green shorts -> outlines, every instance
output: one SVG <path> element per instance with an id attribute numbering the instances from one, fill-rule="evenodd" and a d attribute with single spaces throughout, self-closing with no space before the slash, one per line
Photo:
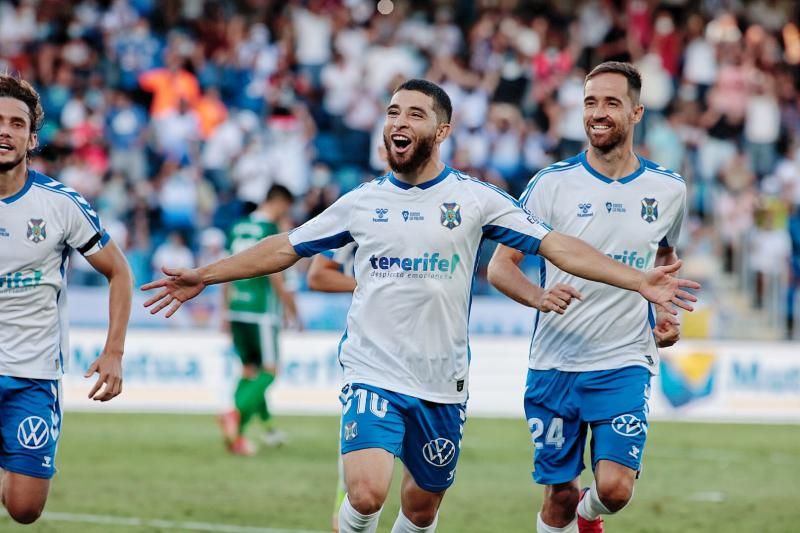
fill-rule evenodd
<path id="1" fill-rule="evenodd" d="M 261 367 L 276 367 L 279 359 L 279 327 L 266 323 L 255 323 L 231 321 L 230 326 L 234 348 L 244 365 L 253 365 Z"/>

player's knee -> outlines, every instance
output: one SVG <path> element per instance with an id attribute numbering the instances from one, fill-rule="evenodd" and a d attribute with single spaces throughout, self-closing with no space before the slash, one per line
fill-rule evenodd
<path id="1" fill-rule="evenodd" d="M 625 479 L 616 479 L 603 482 L 598 482 L 597 486 L 598 490 L 598 497 L 603 504 L 611 513 L 615 513 L 623 509 L 630 501 L 633 495 L 633 481 Z"/>
<path id="2" fill-rule="evenodd" d="M 366 484 L 358 484 L 349 487 L 347 496 L 352 507 L 361 514 L 366 515 L 370 515 L 379 511 L 383 506 L 385 495 Z"/>
<path id="3" fill-rule="evenodd" d="M 43 511 L 43 505 L 19 504 L 10 502 L 6 502 L 6 509 L 10 517 L 15 521 L 21 524 L 30 524 L 36 521 L 41 515 Z"/>
<path id="4" fill-rule="evenodd" d="M 434 506 L 429 509 L 419 510 L 419 509 L 409 512 L 403 511 L 407 518 L 416 526 L 420 528 L 424 528 L 430 526 L 436 518 L 437 512 L 438 509 Z"/>
<path id="5" fill-rule="evenodd" d="M 544 514 L 550 517 L 565 521 L 567 523 L 572 520 L 580 497 L 580 490 L 576 485 L 571 484 L 547 486 L 546 495 L 543 508 Z"/>

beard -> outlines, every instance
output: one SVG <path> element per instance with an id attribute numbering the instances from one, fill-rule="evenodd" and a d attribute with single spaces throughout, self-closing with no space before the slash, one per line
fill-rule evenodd
<path id="1" fill-rule="evenodd" d="M 619 146 L 623 144 L 627 135 L 627 130 L 618 126 L 617 124 L 613 123 L 607 125 L 612 127 L 602 139 L 596 139 L 591 132 L 591 125 L 585 126 L 585 131 L 588 139 L 592 147 L 596 148 L 602 152 L 607 153 Z"/>
<path id="2" fill-rule="evenodd" d="M 417 170 L 429 160 L 435 145 L 435 135 L 419 138 L 416 145 L 407 152 L 398 156 L 392 151 L 393 145 L 388 135 L 384 135 L 384 144 L 387 151 L 388 163 L 393 172 L 402 174 L 411 173 Z"/>
<path id="3" fill-rule="evenodd" d="M 24 153 L 12 161 L 6 162 L 0 162 L 0 172 L 7 172 L 12 170 L 22 163 L 27 157 L 27 153 Z"/>

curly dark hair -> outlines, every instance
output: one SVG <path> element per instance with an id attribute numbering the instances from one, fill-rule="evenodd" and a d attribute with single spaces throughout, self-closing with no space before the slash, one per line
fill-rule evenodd
<path id="1" fill-rule="evenodd" d="M 25 103 L 28 107 L 29 113 L 31 133 L 38 132 L 43 124 L 44 113 L 38 92 L 26 81 L 7 73 L 0 73 L 0 97 L 5 97 L 17 99 Z"/>

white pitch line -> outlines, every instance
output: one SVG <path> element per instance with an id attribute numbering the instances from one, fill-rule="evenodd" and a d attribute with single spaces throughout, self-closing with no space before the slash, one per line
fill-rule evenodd
<path id="1" fill-rule="evenodd" d="M 150 519 L 135 517 L 127 517 L 103 515 L 55 512 L 45 512 L 42 517 L 44 521 L 81 523 L 136 527 L 143 527 L 192 531 L 224 533 L 329 533 L 325 531 L 243 526 L 202 522 L 184 521 L 176 521 L 157 519 Z"/>

